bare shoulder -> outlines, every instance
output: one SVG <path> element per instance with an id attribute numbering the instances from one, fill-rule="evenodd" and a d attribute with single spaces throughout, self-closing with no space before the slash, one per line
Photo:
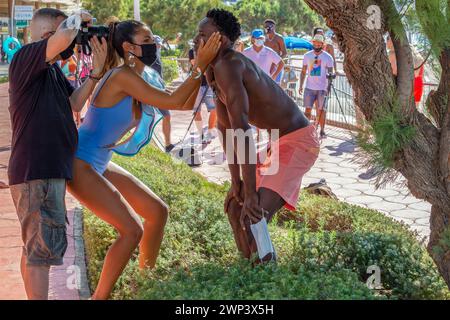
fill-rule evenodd
<path id="1" fill-rule="evenodd" d="M 123 66 L 116 68 L 112 76 L 117 78 L 121 80 L 129 80 L 137 76 L 137 74 L 129 68 L 124 66 Z"/>
<path id="2" fill-rule="evenodd" d="M 113 82 L 118 84 L 120 88 L 135 86 L 133 87 L 139 86 L 143 83 L 145 83 L 145 80 L 135 72 L 128 67 L 127 66 L 123 66 L 118 68 L 117 69 L 111 77 L 115 80 Z"/>
<path id="3" fill-rule="evenodd" d="M 276 39 L 280 42 L 284 42 L 284 39 L 282 35 L 278 33 L 276 33 Z"/>
<path id="4" fill-rule="evenodd" d="M 226 74 L 234 74 L 242 71 L 245 67 L 245 56 L 240 53 L 236 52 L 231 52 L 226 55 L 216 64 L 215 69 L 215 76 L 216 78 L 221 75 Z"/>

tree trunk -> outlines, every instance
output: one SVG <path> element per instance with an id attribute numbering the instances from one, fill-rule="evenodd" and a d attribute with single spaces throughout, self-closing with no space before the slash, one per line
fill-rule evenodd
<path id="1" fill-rule="evenodd" d="M 325 18 L 327 25 L 335 32 L 341 51 L 345 54 L 344 68 L 355 95 L 355 104 L 359 106 L 367 121 L 371 123 L 379 106 L 394 106 L 394 99 L 388 94 L 394 90 L 397 101 L 401 103 L 405 123 L 414 126 L 416 132 L 411 142 L 396 154 L 394 161 L 394 168 L 405 177 L 409 189 L 414 196 L 432 204 L 431 223 L 431 235 L 428 249 L 450 289 L 450 246 L 443 245 L 442 236 L 445 231 L 449 231 L 450 205 L 450 109 L 448 95 L 449 91 L 449 56 L 448 49 L 444 50 L 440 61 L 443 69 L 440 86 L 436 92 L 430 95 L 432 114 L 438 114 L 437 127 L 421 113 L 416 110 L 413 98 L 413 64 L 411 50 L 407 41 L 405 32 L 401 25 L 391 29 L 388 23 L 399 22 L 399 17 L 391 0 L 374 0 L 370 1 L 356 0 L 304 0 L 312 9 Z M 393 77 L 382 34 L 388 31 L 393 36 L 398 66 L 397 82 Z M 377 29 L 368 28 L 369 15 L 367 9 L 370 4 L 378 5 L 384 13 L 390 12 L 388 20 L 387 14 L 382 16 L 382 27 Z M 442 251 L 438 256 L 433 249 L 437 244 Z"/>
<path id="2" fill-rule="evenodd" d="M 435 262 L 437 266 L 440 273 L 448 285 L 450 282 L 450 248 L 447 246 L 450 244 L 441 243 L 441 239 L 443 238 L 443 233 L 448 230 L 449 214 L 448 209 L 446 210 L 433 205 L 432 208 L 430 220 L 430 226 L 431 230 L 430 239 L 427 247 L 428 251 Z M 447 241 L 450 239 L 449 237 Z"/>

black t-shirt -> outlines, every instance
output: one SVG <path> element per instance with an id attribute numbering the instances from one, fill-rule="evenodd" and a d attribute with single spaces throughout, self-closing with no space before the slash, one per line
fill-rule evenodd
<path id="1" fill-rule="evenodd" d="M 189 59 L 190 61 L 195 59 L 195 56 L 194 51 L 195 50 L 191 49 L 189 51 Z M 202 86 L 208 86 L 206 77 L 203 74 L 202 79 L 201 87 Z"/>
<path id="2" fill-rule="evenodd" d="M 73 160 L 78 140 L 77 130 L 74 121 L 69 98 L 74 89 L 64 76 L 58 64 L 50 65 L 46 62 L 47 39 L 24 46 L 16 53 L 9 68 L 10 94 L 10 111 L 12 130 L 12 147 L 8 170 L 9 182 L 12 185 L 38 179 L 72 179 Z"/>

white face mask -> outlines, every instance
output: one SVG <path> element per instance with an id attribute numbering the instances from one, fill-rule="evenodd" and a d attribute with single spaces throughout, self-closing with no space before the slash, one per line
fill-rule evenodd
<path id="1" fill-rule="evenodd" d="M 265 39 L 256 39 L 254 43 L 256 45 L 254 46 L 261 47 L 264 45 L 265 41 Z"/>
<path id="2" fill-rule="evenodd" d="M 268 229 L 267 222 L 266 218 L 262 218 L 260 222 L 250 225 L 251 231 L 256 242 L 259 257 L 261 260 L 270 253 L 273 253 L 273 256 L 275 256 L 275 252 L 273 246 Z"/>

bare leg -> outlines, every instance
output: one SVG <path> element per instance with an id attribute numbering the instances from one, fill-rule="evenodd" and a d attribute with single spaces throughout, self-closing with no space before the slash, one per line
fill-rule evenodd
<path id="1" fill-rule="evenodd" d="M 196 127 L 200 136 L 201 137 L 202 137 L 203 131 L 203 124 L 202 119 L 201 110 L 200 108 L 198 112 L 196 112 L 194 120 L 195 122 Z"/>
<path id="2" fill-rule="evenodd" d="M 171 144 L 171 116 L 169 115 L 167 116 L 165 116 L 162 121 L 162 127 L 163 133 L 165 140 L 165 145 L 168 146 Z"/>
<path id="3" fill-rule="evenodd" d="M 50 266 L 33 266 L 27 265 L 27 261 L 26 257 L 22 252 L 21 263 L 21 272 L 25 288 L 26 293 L 29 300 L 48 300 L 49 278 L 49 274 Z"/>
<path id="4" fill-rule="evenodd" d="M 94 299 L 108 299 L 117 280 L 130 259 L 133 252 L 138 245 L 142 237 L 143 229 L 142 223 L 139 218 L 131 207 L 125 200 L 116 188 L 106 179 L 93 170 L 92 167 L 83 161 L 76 159 L 74 161 L 74 178 L 68 185 L 69 192 L 100 218 L 115 228 L 118 232 L 119 236 L 109 249 L 106 256 L 98 285 L 92 297 Z"/>
<path id="5" fill-rule="evenodd" d="M 249 245 L 250 241 L 249 240 L 248 235 L 242 228 L 240 222 L 240 217 L 242 208 L 236 200 L 232 199 L 230 202 L 227 213 L 230 224 L 231 225 L 237 247 L 239 251 L 246 259 L 250 259 L 252 251 L 250 249 Z"/>
<path id="6" fill-rule="evenodd" d="M 23 251 L 22 250 L 21 262 L 20 266 L 21 270 L 21 274 L 23 281 L 25 289 L 28 298 L 29 294 L 29 289 L 27 288 L 28 284 L 27 285 L 26 270 L 26 264 L 27 260 L 25 255 Z"/>
<path id="7" fill-rule="evenodd" d="M 246 230 L 243 229 L 240 223 L 240 218 L 242 207 L 233 199 L 230 203 L 228 210 L 228 218 L 233 231 L 235 240 L 239 251 L 242 253 L 245 258 L 250 259 L 255 254 L 257 254 L 257 247 L 256 242 L 251 232 L 250 221 L 247 217 L 245 223 Z M 268 216 L 266 216 L 267 221 L 270 222 L 276 212 L 277 212 L 285 205 L 285 201 L 276 193 L 270 189 L 260 188 L 258 192 L 260 200 L 260 206 L 268 212 Z M 264 262 L 272 260 L 272 254 L 269 254 L 261 260 Z"/>
<path id="8" fill-rule="evenodd" d="M 321 128 L 321 132 L 323 132 L 324 134 L 325 130 L 326 116 L 326 112 L 322 110 L 318 110 L 319 122 L 319 124 Z"/>
<path id="9" fill-rule="evenodd" d="M 311 119 L 311 112 L 312 108 L 310 107 L 306 107 L 305 111 L 305 115 L 310 121 Z"/>
<path id="10" fill-rule="evenodd" d="M 114 163 L 110 162 L 107 170 L 104 175 L 119 191 L 138 214 L 144 218 L 144 233 L 140 245 L 139 265 L 141 269 L 148 267 L 153 268 L 156 263 L 164 233 L 164 228 L 168 218 L 168 206 L 144 184 L 124 169 Z"/>
<path id="11" fill-rule="evenodd" d="M 211 130 L 215 128 L 217 123 L 217 113 L 216 109 L 214 109 L 210 111 L 208 127 L 209 130 Z"/>

